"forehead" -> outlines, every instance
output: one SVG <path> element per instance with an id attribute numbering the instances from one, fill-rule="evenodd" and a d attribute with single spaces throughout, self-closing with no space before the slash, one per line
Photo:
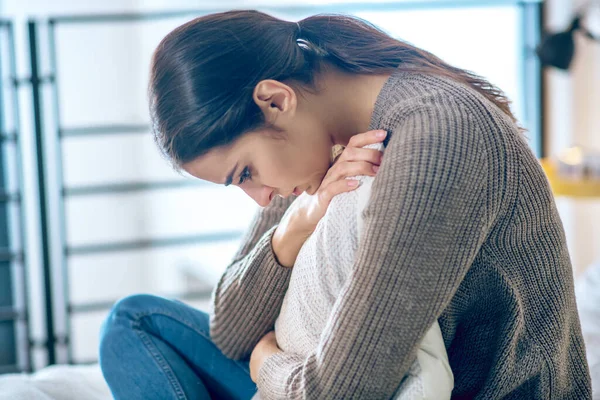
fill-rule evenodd
<path id="1" fill-rule="evenodd" d="M 223 184 L 226 177 L 237 162 L 235 155 L 235 149 L 231 146 L 222 146 L 211 150 L 207 153 L 183 165 L 182 169 L 191 175 L 199 179 L 219 184 Z"/>
<path id="2" fill-rule="evenodd" d="M 255 159 L 258 155 L 271 152 L 273 140 L 270 140 L 269 129 L 262 129 L 245 133 L 231 144 L 214 148 L 207 153 L 181 166 L 185 171 L 196 178 L 220 184 L 224 183 L 227 176 L 236 164 L 241 163 L 238 166 L 238 172 L 244 167 L 243 163 L 248 163 Z"/>

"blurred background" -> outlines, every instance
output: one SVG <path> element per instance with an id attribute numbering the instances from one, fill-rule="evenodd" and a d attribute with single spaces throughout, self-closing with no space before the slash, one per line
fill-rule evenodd
<path id="1" fill-rule="evenodd" d="M 539 158 L 550 156 L 574 144 L 600 148 L 600 45 L 584 35 L 574 35 L 576 50 L 570 69 L 544 68 L 535 50 L 545 33 L 567 29 L 575 13 L 588 3 L 578 0 L 493 0 L 351 1 L 286 1 L 82 0 L 0 0 L 0 141 L 0 363 L 0 372 L 33 371 L 54 363 L 89 363 L 96 362 L 99 326 L 113 302 L 126 295 L 145 292 L 180 298 L 206 311 L 211 290 L 231 258 L 257 206 L 239 190 L 200 182 L 175 173 L 160 156 L 149 133 L 146 93 L 150 56 L 158 43 L 170 30 L 199 15 L 236 8 L 256 8 L 289 20 L 297 20 L 316 13 L 331 12 L 353 14 L 369 20 L 392 35 L 430 51 L 450 63 L 483 76 L 506 92 L 513 101 L 513 110 L 527 131 L 531 147 Z M 564 221 L 576 276 L 600 257 L 600 200 L 560 197 L 556 198 Z M 586 27 L 600 35 L 600 11 L 596 7 L 585 18 Z"/>

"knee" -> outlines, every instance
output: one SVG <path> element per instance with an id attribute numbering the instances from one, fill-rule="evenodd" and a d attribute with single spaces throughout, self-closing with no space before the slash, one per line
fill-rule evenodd
<path id="1" fill-rule="evenodd" d="M 109 314 L 116 314 L 128 316 L 134 316 L 138 314 L 151 312 L 152 311 L 161 308 L 173 300 L 154 295 L 146 294 L 135 294 L 123 298 L 115 302 Z"/>
<path id="2" fill-rule="evenodd" d="M 145 313 L 147 313 L 163 304 L 167 300 L 157 296 L 146 294 L 135 294 L 123 298 L 119 300 L 114 304 L 109 312 L 104 324 L 102 331 L 109 330 L 123 321 L 131 321 L 136 319 Z"/>
<path id="3" fill-rule="evenodd" d="M 100 334 L 100 359 L 104 359 L 103 355 L 112 349 L 113 345 L 119 345 L 122 341 L 122 335 L 123 331 L 132 329 L 135 321 L 147 314 L 152 312 L 152 310 L 162 306 L 168 300 L 160 297 L 146 294 L 136 294 L 121 299 L 115 303 L 109 312 L 101 327 Z"/>

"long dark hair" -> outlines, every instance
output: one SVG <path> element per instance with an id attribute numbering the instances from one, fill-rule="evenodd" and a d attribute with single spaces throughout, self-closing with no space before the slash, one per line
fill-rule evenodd
<path id="1" fill-rule="evenodd" d="M 410 70 L 446 76 L 469 85 L 491 101 L 514 120 L 509 101 L 500 90 L 482 78 L 464 70 L 450 66 L 430 53 L 391 37 L 371 24 L 358 18 L 339 15 L 316 15 L 297 22 L 285 21 L 257 11 L 232 11 L 203 16 L 190 21 L 170 32 L 159 44 L 152 59 L 149 87 L 149 99 L 153 133 L 160 149 L 176 168 L 219 146 L 230 144 L 244 133 L 265 125 L 263 114 L 253 100 L 252 95 L 255 85 L 263 79 L 272 79 L 310 86 L 323 63 L 329 63 L 346 72 L 360 74 L 376 74 L 402 70 Z"/>

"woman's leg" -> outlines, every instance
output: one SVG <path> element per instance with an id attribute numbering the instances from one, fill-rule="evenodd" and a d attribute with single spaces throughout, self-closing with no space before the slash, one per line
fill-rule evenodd
<path id="1" fill-rule="evenodd" d="M 208 399 L 250 399 L 256 391 L 256 386 L 250 377 L 248 362 L 237 362 L 225 357 L 209 338 L 209 319 L 206 313 L 192 308 L 180 302 L 150 295 L 134 295 L 121 300 L 115 304 L 102 328 L 100 348 L 100 366 L 115 399 L 135 400 Z"/>

